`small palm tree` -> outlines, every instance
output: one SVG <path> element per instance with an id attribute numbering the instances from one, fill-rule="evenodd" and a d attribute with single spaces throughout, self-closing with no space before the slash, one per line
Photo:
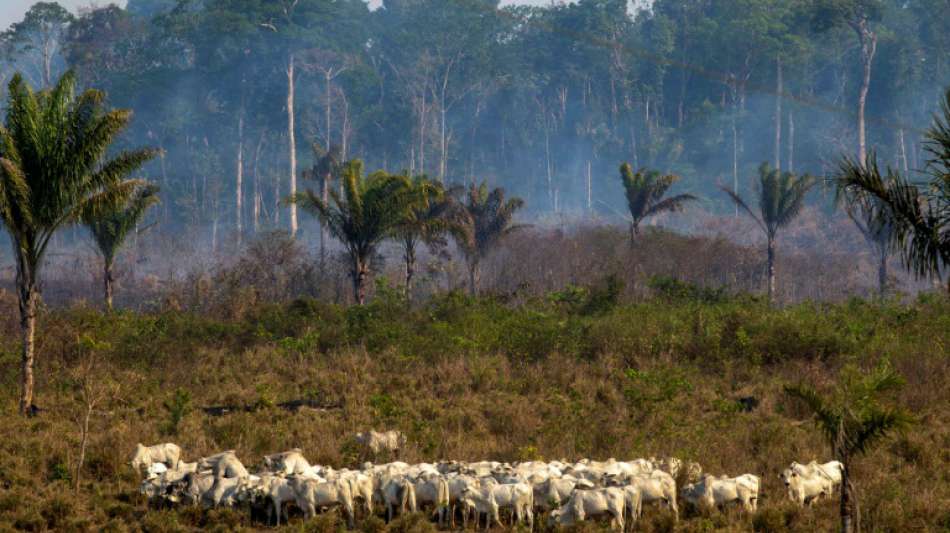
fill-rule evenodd
<path id="1" fill-rule="evenodd" d="M 759 210 L 757 215 L 741 197 L 728 188 L 720 187 L 734 202 L 754 220 L 763 231 L 767 239 L 767 274 L 768 278 L 767 299 L 769 304 L 773 303 L 776 285 L 775 266 L 775 244 L 778 231 L 793 221 L 801 211 L 806 195 L 816 182 L 811 176 L 805 175 L 800 177 L 788 172 L 784 172 L 771 168 L 766 162 L 759 167 Z"/>
<path id="2" fill-rule="evenodd" d="M 934 123 L 927 133 L 927 149 L 931 156 L 927 169 L 928 178 L 926 184 L 914 184 L 905 177 L 890 171 L 886 178 L 881 176 L 873 159 L 865 167 L 848 157 L 843 161 L 838 179 L 839 187 L 853 194 L 866 195 L 879 201 L 883 207 L 877 211 L 877 223 L 893 225 L 894 231 L 894 241 L 901 254 L 905 266 L 921 277 L 932 276 L 939 277 L 950 265 L 950 88 L 942 104 L 941 115 L 935 117 Z M 950 295 L 950 279 L 947 280 L 947 290 Z"/>
<path id="3" fill-rule="evenodd" d="M 351 263 L 351 274 L 355 301 L 360 305 L 365 304 L 365 283 L 370 271 L 370 263 L 380 243 L 391 236 L 398 226 L 407 217 L 407 199 L 411 181 L 405 176 L 390 175 L 382 171 L 374 173 L 367 177 L 363 177 L 363 163 L 357 159 L 345 164 L 341 174 L 343 189 L 342 194 L 334 190 L 328 191 L 329 201 L 324 201 L 315 191 L 309 190 L 290 198 L 289 202 L 299 205 L 306 211 L 316 216 L 332 235 L 343 243 Z"/>
<path id="4" fill-rule="evenodd" d="M 840 510 L 843 533 L 860 530 L 857 496 L 850 474 L 853 459 L 868 452 L 881 440 L 893 432 L 901 429 L 911 422 L 909 414 L 901 408 L 885 405 L 884 397 L 901 386 L 903 381 L 884 360 L 875 370 L 865 373 L 851 367 L 847 367 L 837 388 L 827 394 L 822 394 L 812 387 L 804 384 L 784 387 L 787 394 L 802 401 L 814 415 L 816 424 L 830 446 L 833 456 L 843 464 Z"/>
<path id="5" fill-rule="evenodd" d="M 113 267 L 115 258 L 130 232 L 137 229 L 149 208 L 158 202 L 157 193 L 159 189 L 157 185 L 145 184 L 137 188 L 130 198 L 123 204 L 111 206 L 102 213 L 96 213 L 92 211 L 84 213 L 84 222 L 90 231 L 103 259 L 104 267 L 104 300 L 107 310 L 111 311 L 113 307 L 113 284 L 115 280 L 113 273 Z"/>
<path id="6" fill-rule="evenodd" d="M 665 212 L 674 212 L 682 210 L 686 203 L 698 199 L 690 194 L 682 194 L 667 198 L 663 198 L 672 185 L 681 178 L 674 175 L 664 175 L 657 171 L 642 169 L 634 173 L 631 166 L 627 163 L 623 163 L 620 168 L 621 177 L 625 191 L 627 203 L 631 216 L 631 245 L 639 235 L 640 225 L 646 218 Z"/>
<path id="7" fill-rule="evenodd" d="M 104 156 L 116 137 L 131 121 L 131 112 L 124 110 L 104 110 L 104 94 L 91 89 L 76 97 L 74 75 L 68 72 L 50 89 L 35 93 L 18 73 L 10 82 L 5 126 L 0 127 L 0 221 L 13 242 L 16 259 L 16 279 L 23 343 L 22 349 L 20 411 L 25 415 L 33 412 L 33 373 L 36 315 L 40 292 L 40 269 L 52 236 L 60 228 L 80 221 L 83 212 L 94 216 L 128 197 L 141 182 L 124 179 L 156 154 L 151 150 L 122 151 L 109 160 Z"/>
<path id="8" fill-rule="evenodd" d="M 448 214 L 450 207 L 449 194 L 440 183 L 431 181 L 424 176 L 417 176 L 411 180 L 410 188 L 407 192 L 408 209 L 406 218 L 397 226 L 395 233 L 403 248 L 406 272 L 405 283 L 407 297 L 411 298 L 417 251 L 420 242 L 431 246 L 441 246 L 445 244 L 444 235 L 449 226 Z"/>
<path id="9" fill-rule="evenodd" d="M 855 188 L 848 188 L 838 185 L 838 203 L 843 200 L 846 213 L 867 241 L 874 249 L 878 258 L 878 291 L 881 298 L 886 297 L 887 281 L 887 262 L 893 248 L 895 239 L 894 224 L 882 216 L 887 207 L 879 198 Z M 874 180 L 883 184 L 888 190 L 892 190 L 898 178 L 895 172 L 889 168 L 886 177 L 881 176 L 875 156 L 872 152 L 868 157 L 868 162 L 865 171 L 874 175 Z M 845 175 L 854 168 L 846 159 L 840 168 L 841 175 Z"/>
<path id="10" fill-rule="evenodd" d="M 494 248 L 503 237 L 524 226 L 512 224 L 514 213 L 524 205 L 523 200 L 517 197 L 506 200 L 504 188 L 496 188 L 490 191 L 484 182 L 479 185 L 471 184 L 464 195 L 464 199 L 455 203 L 453 220 L 450 230 L 455 241 L 467 263 L 469 271 L 469 288 L 472 295 L 477 293 L 480 274 L 480 263 Z"/>

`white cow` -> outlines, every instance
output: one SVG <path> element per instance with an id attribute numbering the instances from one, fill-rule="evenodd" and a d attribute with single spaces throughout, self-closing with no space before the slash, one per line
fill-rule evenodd
<path id="1" fill-rule="evenodd" d="M 814 460 L 809 463 L 804 465 L 793 461 L 788 468 L 796 470 L 801 474 L 806 475 L 813 475 L 818 474 L 823 476 L 830 480 L 835 488 L 841 484 L 844 465 L 838 461 L 832 461 L 821 464 Z"/>
<path id="2" fill-rule="evenodd" d="M 257 496 L 269 500 L 270 505 L 267 508 L 267 523 L 270 523 L 271 515 L 276 513 L 276 526 L 280 526 L 281 513 L 284 515 L 285 520 L 289 520 L 284 504 L 290 502 L 296 502 L 296 492 L 291 484 L 289 479 L 281 476 L 271 475 L 267 475 L 262 477 L 260 484 L 254 490 Z"/>
<path id="3" fill-rule="evenodd" d="M 181 450 L 175 443 L 166 443 L 150 446 L 145 446 L 138 442 L 130 465 L 136 470 L 149 467 L 155 463 L 163 463 L 171 469 L 177 469 L 181 455 Z"/>
<path id="4" fill-rule="evenodd" d="M 199 471 L 203 471 L 210 470 L 215 478 L 246 478 L 249 474 L 247 470 L 237 457 L 233 450 L 224 452 L 200 459 L 197 463 L 197 467 Z"/>
<path id="5" fill-rule="evenodd" d="M 707 474 L 700 482 L 686 485 L 682 492 L 686 501 L 696 506 L 716 507 L 721 508 L 730 503 L 739 503 L 748 511 L 752 512 L 756 511 L 760 481 L 758 477 L 750 474 L 746 474 L 735 478 L 729 478 L 725 476 L 715 477 Z"/>
<path id="6" fill-rule="evenodd" d="M 302 450 L 298 448 L 275 454 L 269 455 L 265 455 L 263 459 L 264 466 L 266 469 L 275 473 L 281 473 L 285 475 L 305 475 L 311 473 L 312 467 L 302 454 Z"/>
<path id="7" fill-rule="evenodd" d="M 379 455 L 383 450 L 397 455 L 400 450 L 404 447 L 407 441 L 405 436 L 402 432 L 395 430 L 380 432 L 373 430 L 369 430 L 371 431 L 358 433 L 354 436 L 356 441 L 371 451 L 374 456 Z"/>
<path id="8" fill-rule="evenodd" d="M 672 476 L 660 470 L 655 470 L 649 475 L 644 474 L 627 477 L 617 477 L 607 478 L 608 485 L 613 486 L 631 485 L 640 491 L 642 504 L 659 503 L 668 507 L 674 514 L 674 518 L 678 520 L 678 509 L 676 483 Z"/>
<path id="9" fill-rule="evenodd" d="M 609 516 L 611 528 L 616 528 L 623 532 L 624 528 L 625 496 L 622 489 L 614 487 L 586 490 L 576 490 L 566 504 L 559 509 L 552 512 L 549 518 L 549 524 L 553 526 L 569 526 L 585 520 L 590 517 L 603 516 Z"/>
<path id="10" fill-rule="evenodd" d="M 830 479 L 820 473 L 804 474 L 798 469 L 791 467 L 784 470 L 780 475 L 785 486 L 788 497 L 794 502 L 803 507 L 811 504 L 822 496 L 832 494 L 834 485 Z"/>
<path id="11" fill-rule="evenodd" d="M 417 508 L 416 497 L 413 483 L 407 478 L 403 476 L 384 477 L 379 484 L 378 495 L 386 508 L 386 517 L 387 523 L 393 519 L 395 508 L 399 507 L 401 515 L 407 512 L 416 512 Z"/>
<path id="12" fill-rule="evenodd" d="M 516 523 L 527 522 L 533 528 L 533 491 L 530 485 L 524 482 L 509 484 L 503 484 L 488 482 L 476 487 L 468 487 L 463 490 L 462 499 L 467 508 L 476 512 L 476 528 L 478 523 L 478 516 L 486 513 L 486 529 L 493 523 L 501 526 L 500 515 L 500 508 L 511 508 Z M 487 480 L 495 481 L 491 478 L 483 478 Z"/>
<path id="13" fill-rule="evenodd" d="M 306 518 L 314 518 L 317 509 L 321 508 L 338 506 L 342 508 L 351 529 L 354 525 L 354 506 L 349 484 L 342 481 L 320 483 L 311 479 L 297 477 L 290 479 L 290 485 L 294 491 L 296 504 L 303 510 Z"/>
<path id="14" fill-rule="evenodd" d="M 418 507 L 422 508 L 430 505 L 438 518 L 438 525 L 441 526 L 447 521 L 450 502 L 450 496 L 448 482 L 442 475 L 437 475 L 427 474 L 417 478 L 414 482 L 414 490 Z"/>

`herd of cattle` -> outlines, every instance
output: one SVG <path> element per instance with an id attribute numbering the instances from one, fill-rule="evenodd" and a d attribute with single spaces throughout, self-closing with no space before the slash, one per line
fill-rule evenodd
<path id="1" fill-rule="evenodd" d="M 679 501 L 693 506 L 722 508 L 733 503 L 755 512 L 760 494 L 760 478 L 749 473 L 735 477 L 706 475 L 698 464 L 674 458 L 594 461 L 584 459 L 571 464 L 564 461 L 507 463 L 443 461 L 436 463 L 409 464 L 397 461 L 384 464 L 365 463 L 358 471 L 309 464 L 299 448 L 267 456 L 252 475 L 232 450 L 184 463 L 179 446 L 168 443 L 148 447 L 138 444 L 131 466 L 146 475 L 140 490 L 151 501 L 158 503 L 204 505 L 209 507 L 246 505 L 265 512 L 267 521 L 287 519 L 288 504 L 295 504 L 308 519 L 324 509 L 340 508 L 352 529 L 357 511 L 374 514 L 376 504 L 384 508 L 387 522 L 397 514 L 429 510 L 440 526 L 455 525 L 459 513 L 465 528 L 470 517 L 474 517 L 476 529 L 484 515 L 486 529 L 493 524 L 501 525 L 501 511 L 510 512 L 513 523 L 523 523 L 532 528 L 539 513 L 547 514 L 549 526 L 567 525 L 597 517 L 609 518 L 611 527 L 622 530 L 636 522 L 644 505 L 659 504 L 679 518 Z M 793 462 L 781 475 L 790 499 L 803 506 L 833 493 L 841 482 L 841 464 L 835 461 L 822 464 L 813 461 L 807 464 Z M 375 454 L 399 449 L 406 441 L 399 432 L 357 434 L 357 440 Z"/>

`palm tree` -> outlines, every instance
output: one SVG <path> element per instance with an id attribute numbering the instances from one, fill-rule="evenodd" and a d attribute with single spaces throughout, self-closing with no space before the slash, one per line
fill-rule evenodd
<path id="1" fill-rule="evenodd" d="M 12 239 L 16 261 L 16 280 L 22 337 L 20 412 L 27 415 L 33 412 L 33 372 L 37 305 L 40 295 L 40 270 L 51 238 L 58 229 L 79 222 L 83 213 L 95 215 L 128 197 L 140 182 L 124 179 L 156 154 L 151 150 L 124 151 L 107 160 L 106 153 L 116 137 L 131 120 L 131 111 L 103 109 L 104 94 L 91 89 L 76 97 L 75 92 L 75 76 L 68 72 L 50 89 L 35 93 L 18 73 L 10 82 L 5 126 L 0 127 L 0 220 Z"/>
<path id="2" fill-rule="evenodd" d="M 469 271 L 469 288 L 472 295 L 477 293 L 480 274 L 480 263 L 503 237 L 524 226 L 512 224 L 514 213 L 524 205 L 523 200 L 516 197 L 506 200 L 504 189 L 498 187 L 489 192 L 486 182 L 477 185 L 472 183 L 465 193 L 463 201 L 456 202 L 452 226 L 450 230 L 456 243 L 466 260 Z"/>
<path id="3" fill-rule="evenodd" d="M 309 189 L 290 198 L 289 202 L 299 205 L 306 211 L 316 216 L 332 235 L 343 243 L 351 263 L 351 274 L 355 301 L 360 305 L 365 304 L 365 283 L 370 271 L 370 262 L 381 242 L 392 235 L 397 226 L 406 219 L 408 190 L 411 182 L 406 176 L 390 175 L 380 170 L 367 177 L 363 177 L 363 163 L 359 160 L 354 160 L 345 164 L 341 174 L 343 189 L 342 194 L 335 190 L 328 190 L 329 201 L 325 202 L 319 194 Z"/>
<path id="4" fill-rule="evenodd" d="M 850 474 L 853 459 L 870 451 L 879 441 L 910 423 L 912 418 L 902 408 L 884 405 L 882 397 L 900 387 L 903 381 L 885 361 L 871 372 L 861 372 L 853 367 L 847 367 L 843 372 L 843 377 L 836 389 L 824 395 L 809 385 L 786 386 L 785 391 L 789 396 L 801 400 L 814 415 L 816 424 L 830 446 L 834 457 L 843 464 L 840 510 L 843 533 L 849 533 L 860 530 L 857 496 Z"/>
<path id="5" fill-rule="evenodd" d="M 803 206 L 805 197 L 816 181 L 809 175 L 799 176 L 771 168 L 768 163 L 763 163 L 759 168 L 759 213 L 755 213 L 738 194 L 727 188 L 720 187 L 734 202 L 754 220 L 763 231 L 767 239 L 767 273 L 768 279 L 767 298 L 769 305 L 773 303 L 776 285 L 775 266 L 775 242 L 778 231 L 789 224 L 800 212 Z"/>
<path id="6" fill-rule="evenodd" d="M 843 198 L 846 213 L 864 237 L 867 242 L 872 245 L 878 257 L 878 269 L 879 295 L 882 299 L 886 296 L 887 272 L 887 262 L 893 247 L 895 237 L 894 224 L 884 219 L 881 214 L 888 207 L 878 198 L 854 188 L 846 188 L 838 186 L 837 200 L 840 202 Z M 875 180 L 879 181 L 889 189 L 893 187 L 897 180 L 895 172 L 891 169 L 887 169 L 887 177 L 881 177 L 875 156 L 870 153 L 866 167 L 861 171 L 873 174 Z M 855 167 L 848 166 L 847 160 L 842 165 L 840 172 L 843 176 Z"/>
<path id="7" fill-rule="evenodd" d="M 329 191 L 332 180 L 341 172 L 340 153 L 339 146 L 331 146 L 328 150 L 324 150 L 319 144 L 315 143 L 312 146 L 315 162 L 311 169 L 303 171 L 303 179 L 318 181 L 321 199 L 325 204 L 329 199 Z M 326 228 L 321 225 L 320 234 L 320 257 L 321 265 L 325 263 L 326 253 Z"/>
<path id="8" fill-rule="evenodd" d="M 950 264 L 950 89 L 948 89 L 941 107 L 941 115 L 935 117 L 933 126 L 928 130 L 926 148 L 931 156 L 926 172 L 929 177 L 927 183 L 915 184 L 895 172 L 889 172 L 887 179 L 881 176 L 872 157 L 872 164 L 863 166 L 848 157 L 843 161 L 838 179 L 839 187 L 853 194 L 866 195 L 879 201 L 883 207 L 877 211 L 878 224 L 893 224 L 895 234 L 894 241 L 901 254 L 905 266 L 921 277 L 931 276 L 940 277 Z M 950 278 L 946 288 L 950 295 Z"/>
<path id="9" fill-rule="evenodd" d="M 690 194 L 682 194 L 667 198 L 663 198 L 672 185 L 681 178 L 674 175 L 662 175 L 659 171 L 642 169 L 634 173 L 629 163 L 623 163 L 620 168 L 621 177 L 625 191 L 627 203 L 631 216 L 631 245 L 638 235 L 641 222 L 647 218 L 665 212 L 675 212 L 681 210 L 685 204 L 698 198 Z"/>
<path id="10" fill-rule="evenodd" d="M 408 207 L 405 218 L 397 227 L 395 233 L 403 248 L 406 271 L 405 284 L 407 297 L 411 298 L 413 277 L 415 272 L 416 253 L 420 242 L 431 246 L 441 246 L 445 244 L 444 234 L 449 226 L 448 213 L 450 206 L 449 197 L 451 191 L 447 192 L 441 184 L 430 180 L 424 176 L 417 176 L 411 180 L 410 188 L 407 192 Z"/>
<path id="11" fill-rule="evenodd" d="M 113 285 L 114 281 L 113 266 L 117 253 L 132 230 L 136 230 L 149 208 L 158 202 L 157 193 L 160 187 L 150 184 L 145 184 L 138 187 L 126 203 L 110 207 L 102 213 L 89 212 L 84 214 L 84 223 L 88 227 L 103 258 L 104 268 L 104 300 L 107 310 L 111 311 L 113 307 Z"/>

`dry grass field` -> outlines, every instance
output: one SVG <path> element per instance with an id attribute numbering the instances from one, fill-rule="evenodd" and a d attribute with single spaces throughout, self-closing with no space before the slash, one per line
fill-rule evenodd
<path id="1" fill-rule="evenodd" d="M 14 415 L 18 375 L 15 301 L 7 294 L 1 300 L 0 342 L 4 439 L 0 439 L 0 528 L 39 531 L 162 531 L 267 529 L 265 523 L 240 510 L 150 509 L 137 490 L 138 477 L 127 464 L 136 442 L 175 441 L 190 459 L 233 447 L 246 464 L 256 465 L 264 454 L 300 446 L 311 462 L 352 467 L 363 459 L 351 436 L 363 429 L 401 429 L 410 437 L 404 460 L 628 458 L 670 454 L 697 461 L 711 474 L 755 473 L 764 479 L 764 494 L 758 514 L 690 512 L 676 525 L 661 509 L 646 509 L 638 531 L 830 531 L 837 526 L 837 505 L 827 502 L 801 510 L 786 502 L 778 474 L 791 460 L 828 459 L 829 449 L 801 406 L 783 395 L 782 386 L 804 380 L 821 388 L 831 386 L 843 365 L 872 366 L 886 356 L 907 382 L 895 400 L 913 412 L 916 423 L 857 461 L 855 476 L 866 531 L 940 531 L 950 526 L 950 303 L 941 295 L 923 296 L 911 303 L 799 304 L 772 311 L 756 300 L 672 285 L 637 303 L 618 303 L 608 288 L 572 289 L 515 303 L 494 296 L 475 300 L 453 292 L 410 307 L 395 290 L 379 288 L 371 305 L 348 308 L 305 300 L 249 307 L 238 318 L 174 310 L 107 315 L 81 305 L 42 314 L 38 352 L 38 416 L 27 420 Z M 91 417 L 89 445 L 78 486 L 74 489 L 84 406 L 81 387 L 103 394 Z M 287 527 L 291 530 L 338 530 L 344 523 L 333 513 L 305 523 L 298 514 Z M 434 528 L 421 517 L 408 517 L 389 525 L 394 532 Z M 281 409 L 281 401 L 309 399 L 325 408 Z M 237 412 L 208 414 L 203 408 L 226 405 L 247 407 Z M 362 530 L 382 530 L 382 521 L 367 517 L 357 523 Z M 759 404 L 749 412 L 737 399 L 751 397 Z"/>

